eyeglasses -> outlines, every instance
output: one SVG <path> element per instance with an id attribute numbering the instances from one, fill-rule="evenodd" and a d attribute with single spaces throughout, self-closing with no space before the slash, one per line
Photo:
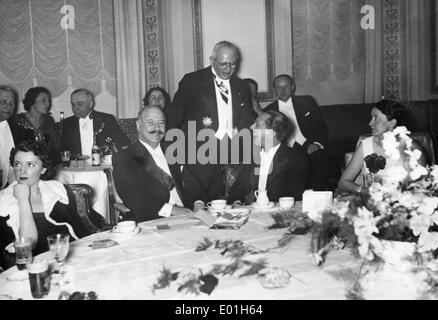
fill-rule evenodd
<path id="1" fill-rule="evenodd" d="M 228 62 L 221 62 L 216 59 L 218 58 L 214 58 L 214 60 L 219 64 L 217 65 L 221 66 L 219 67 L 224 69 L 228 67 L 231 68 L 235 68 L 237 66 L 237 62 L 230 63 Z"/>

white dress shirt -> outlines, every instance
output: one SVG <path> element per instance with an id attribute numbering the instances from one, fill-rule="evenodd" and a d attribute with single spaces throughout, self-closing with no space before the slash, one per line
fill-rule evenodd
<path id="1" fill-rule="evenodd" d="M 216 81 L 220 84 L 222 83 L 228 90 L 228 103 L 225 103 L 221 95 L 220 89 L 217 87 L 216 83 L 214 83 L 217 105 L 218 117 L 218 129 L 215 135 L 217 139 L 222 140 L 227 133 L 230 139 L 233 137 L 233 128 L 232 105 L 232 97 L 230 84 L 230 80 L 224 80 L 219 78 L 216 73 L 212 66 L 212 72 L 217 78 L 212 80 L 215 82 Z"/>
<path id="2" fill-rule="evenodd" d="M 288 143 L 289 147 L 293 147 L 294 143 L 297 142 L 301 145 L 302 145 L 306 142 L 307 138 L 303 135 L 300 129 L 293 106 L 292 102 L 292 98 L 289 98 L 286 103 L 278 99 L 279 111 L 285 114 L 292 122 L 295 126 L 296 128 L 295 132 L 292 136 Z"/>
<path id="3" fill-rule="evenodd" d="M 12 168 L 9 163 L 10 150 L 14 147 L 14 142 L 10 128 L 7 120 L 5 120 L 0 122 L 0 170 L 2 170 L 2 183 L 1 188 L 4 188 L 8 182 L 13 182 L 13 172 Z"/>
<path id="4" fill-rule="evenodd" d="M 160 144 L 154 149 L 149 145 L 143 141 L 139 140 L 142 144 L 148 151 L 151 155 L 157 166 L 160 168 L 170 176 L 172 176 L 166 159 L 164 154 L 160 146 Z M 163 205 L 158 214 L 164 217 L 169 217 L 171 214 L 171 212 L 174 204 L 180 207 L 183 207 L 183 204 L 181 200 L 175 186 L 170 192 L 170 197 L 169 202 Z"/>
<path id="5" fill-rule="evenodd" d="M 263 149 L 260 152 L 260 159 L 261 159 L 259 176 L 258 185 L 258 190 L 266 190 L 266 187 L 268 176 L 271 170 L 271 165 L 274 157 L 280 146 L 280 144 L 277 144 L 277 145 L 273 147 L 267 152 Z"/>
<path id="6" fill-rule="evenodd" d="M 82 155 L 86 155 L 89 156 L 89 161 L 91 161 L 92 157 L 91 158 L 91 153 L 93 145 L 94 135 L 93 120 L 89 118 L 90 113 L 84 118 L 79 118 L 79 127 L 80 133 L 81 149 Z"/>

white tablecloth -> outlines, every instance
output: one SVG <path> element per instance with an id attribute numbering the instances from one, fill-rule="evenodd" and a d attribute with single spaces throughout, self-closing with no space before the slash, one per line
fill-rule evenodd
<path id="1" fill-rule="evenodd" d="M 330 252 L 325 263 L 320 268 L 314 265 L 310 256 L 310 235 L 296 235 L 290 244 L 285 249 L 263 254 L 244 256 L 252 260 L 260 258 L 266 259 L 269 267 L 278 267 L 288 271 L 292 277 L 290 283 L 285 288 L 267 289 L 262 286 L 257 276 L 239 277 L 240 272 L 226 276 L 218 276 L 219 280 L 217 288 L 209 295 L 203 293 L 197 295 L 178 292 L 176 285 L 153 292 L 152 288 L 164 266 L 174 272 L 190 267 L 200 268 L 205 275 L 214 265 L 230 263 L 230 259 L 219 250 L 212 247 L 204 251 L 196 252 L 195 247 L 206 238 L 212 240 L 241 240 L 246 245 L 251 245 L 263 250 L 275 246 L 286 230 L 269 230 L 265 228 L 274 222 L 270 215 L 274 210 L 264 211 L 253 210 L 247 223 L 237 230 L 210 229 L 204 225 L 199 225 L 199 221 L 182 217 L 163 218 L 140 224 L 141 229 L 139 233 L 122 240 L 110 231 L 95 234 L 71 243 L 70 252 L 65 265 L 73 269 L 71 273 L 74 285 L 67 291 L 95 291 L 101 299 L 260 299 L 346 299 L 346 288 L 349 284 L 340 279 L 342 274 L 350 274 L 360 266 L 360 260 L 356 259 L 346 250 L 342 250 Z M 0 295 L 7 295 L 16 298 L 31 299 L 28 279 L 17 281 L 6 280 L 18 272 L 15 266 L 0 275 Z M 102 249 L 92 249 L 89 244 L 98 239 L 111 239 L 117 241 L 118 245 Z M 46 299 L 57 299 L 61 289 L 53 287 Z M 42 253 L 38 258 L 51 259 L 51 253 Z"/>

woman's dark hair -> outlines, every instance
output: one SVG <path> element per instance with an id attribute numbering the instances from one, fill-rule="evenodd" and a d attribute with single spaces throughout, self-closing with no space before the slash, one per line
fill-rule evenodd
<path id="1" fill-rule="evenodd" d="M 373 106 L 384 114 L 388 119 L 389 121 L 394 119 L 397 121 L 396 126 L 406 126 L 409 130 L 410 120 L 410 114 L 407 108 L 399 102 L 390 100 L 383 99 Z"/>
<path id="2" fill-rule="evenodd" d="M 43 142 L 37 142 L 33 140 L 25 140 L 15 147 L 11 149 L 9 161 L 12 167 L 15 160 L 15 156 L 19 151 L 24 152 L 32 152 L 36 156 L 42 161 L 43 167 L 47 169 L 45 173 L 41 177 L 42 180 L 46 180 L 51 178 L 52 173 L 52 166 L 53 162 L 49 154 L 46 144 Z"/>
<path id="3" fill-rule="evenodd" d="M 287 143 L 290 138 L 295 131 L 295 127 L 291 120 L 287 116 L 280 112 L 272 110 L 268 110 L 270 111 L 265 111 L 265 113 L 269 114 L 270 118 L 266 120 L 266 127 L 272 129 L 276 135 L 276 138 L 282 143 Z"/>
<path id="4" fill-rule="evenodd" d="M 143 100 L 144 107 L 145 105 L 146 107 L 149 103 L 149 99 L 153 91 L 160 91 L 164 97 L 165 99 L 165 107 L 169 106 L 171 102 L 171 100 L 170 96 L 166 91 L 166 90 L 161 87 L 157 87 L 150 88 L 147 92 Z"/>
<path id="5" fill-rule="evenodd" d="M 35 87 L 31 88 L 27 91 L 23 100 L 24 109 L 28 112 L 35 103 L 36 99 L 40 93 L 44 93 L 48 94 L 50 107 L 52 103 L 52 99 L 50 91 L 47 88 L 43 87 Z"/>

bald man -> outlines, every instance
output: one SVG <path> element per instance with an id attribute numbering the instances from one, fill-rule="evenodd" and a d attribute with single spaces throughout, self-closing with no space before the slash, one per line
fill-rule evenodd
<path id="1" fill-rule="evenodd" d="M 185 143 L 187 148 L 186 157 L 182 174 L 187 202 L 192 203 L 197 200 L 201 200 L 205 203 L 214 199 L 224 198 L 226 193 L 226 182 L 227 170 L 231 167 L 229 157 L 226 164 L 218 164 L 224 149 L 220 150 L 220 145 L 225 140 L 229 140 L 241 130 L 251 126 L 257 116 L 252 107 L 250 94 L 248 86 L 236 75 L 240 60 L 239 52 L 235 45 L 227 41 L 221 41 L 214 46 L 210 60 L 210 66 L 205 68 L 185 75 L 179 83 L 179 87 L 168 110 L 168 129 L 178 128 L 184 131 L 186 139 Z M 188 133 L 190 126 L 196 123 L 195 133 L 197 137 L 200 130 L 205 129 L 213 130 L 218 152 L 212 157 L 217 161 L 210 161 L 206 164 L 201 162 L 196 157 L 196 163 L 188 163 L 189 153 L 198 155 L 199 148 L 205 141 L 196 142 L 196 150 L 190 150 L 187 146 L 194 143 Z M 228 154 L 239 154 L 242 160 L 241 144 L 239 150 L 228 150 Z"/>

